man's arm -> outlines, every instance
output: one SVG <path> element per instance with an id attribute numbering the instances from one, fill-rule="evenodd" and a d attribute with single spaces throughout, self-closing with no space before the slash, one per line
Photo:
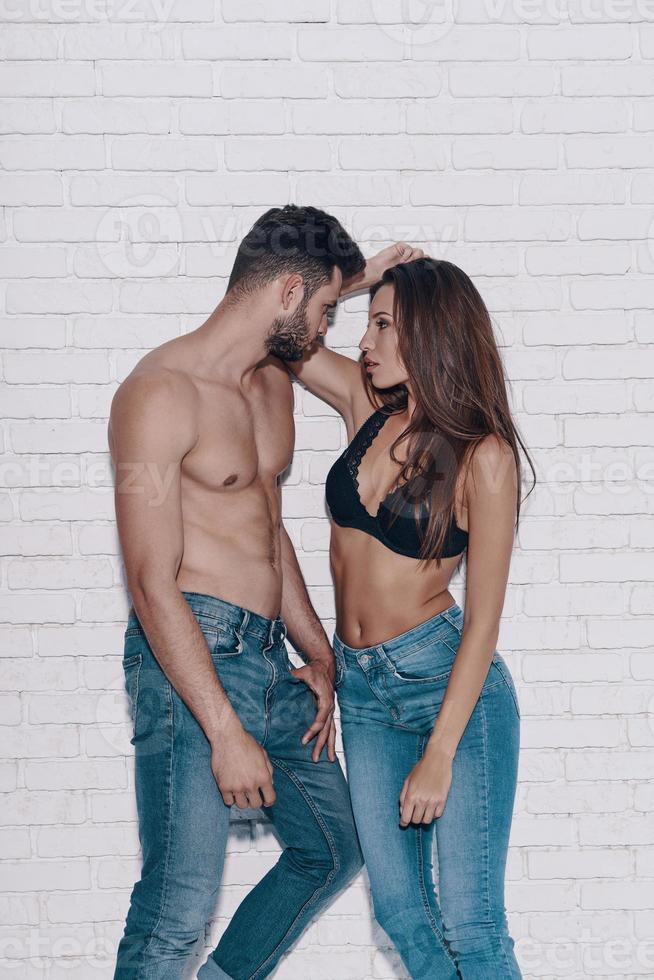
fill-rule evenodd
<path id="1" fill-rule="evenodd" d="M 212 769 L 226 804 L 257 807 L 273 803 L 272 768 L 263 749 L 244 729 L 217 676 L 204 635 L 176 580 L 184 549 L 181 497 L 181 461 L 197 442 L 194 387 L 182 377 L 170 371 L 140 372 L 125 380 L 113 398 L 109 426 L 110 443 L 116 470 L 115 508 L 129 591 L 139 620 L 162 671 L 198 721 L 212 746 Z"/>
<path id="2" fill-rule="evenodd" d="M 282 524 L 281 531 L 281 551 L 283 567 L 283 578 L 281 615 L 287 627 L 289 637 L 294 646 L 307 662 L 317 661 L 323 663 L 334 680 L 335 676 L 335 658 L 325 631 L 310 600 L 294 548 L 287 531 Z"/>
<path id="3" fill-rule="evenodd" d="M 328 748 L 328 757 L 331 762 L 336 760 L 335 747 L 336 731 L 333 718 L 334 704 L 335 658 L 326 634 L 310 600 L 293 545 L 283 524 L 281 530 L 281 550 L 283 573 L 281 614 L 293 645 L 307 662 L 305 666 L 296 669 L 292 672 L 309 686 L 317 699 L 317 709 L 314 721 L 301 738 L 305 744 L 318 735 L 312 754 L 313 761 L 317 762 L 326 743 Z"/>

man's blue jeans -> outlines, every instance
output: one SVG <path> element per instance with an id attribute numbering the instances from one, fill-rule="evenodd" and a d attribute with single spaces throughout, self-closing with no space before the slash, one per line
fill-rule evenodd
<path id="1" fill-rule="evenodd" d="M 302 746 L 300 739 L 315 717 L 315 698 L 305 683 L 293 675 L 284 643 L 285 625 L 214 597 L 192 592 L 183 592 L 208 642 L 214 667 L 244 727 L 265 747 L 274 770 L 275 804 L 266 809 L 285 847 L 277 863 L 242 901 L 215 950 L 198 972 L 199 980 L 222 978 L 252 980 L 266 977 L 315 916 L 323 910 L 363 867 L 346 781 L 339 763 L 328 761 L 325 747 L 317 764 L 310 759 L 314 741 Z M 133 609 L 126 628 L 123 663 L 134 731 L 136 797 L 143 862 L 141 877 L 133 889 L 124 932 L 119 945 L 114 980 L 178 980 L 214 909 L 220 885 L 230 813 L 221 796 L 211 768 L 211 746 L 200 725 L 162 672 Z"/>
<path id="2" fill-rule="evenodd" d="M 514 682 L 505 661 L 496 650 L 479 698 L 460 741 L 452 765 L 452 781 L 443 814 L 429 824 L 401 826 L 399 800 L 404 780 L 421 757 L 441 706 L 461 636 L 464 613 L 456 603 L 442 613 L 382 644 L 362 649 L 348 648 L 336 634 L 334 644 L 338 670 L 336 682 L 349 786 L 359 836 L 367 867 L 376 917 L 397 948 L 413 980 L 515 980 L 521 976 L 508 930 L 504 902 L 504 876 L 518 769 L 520 714 Z M 434 881 L 432 855 L 435 834 L 437 846 L 438 882 Z"/>

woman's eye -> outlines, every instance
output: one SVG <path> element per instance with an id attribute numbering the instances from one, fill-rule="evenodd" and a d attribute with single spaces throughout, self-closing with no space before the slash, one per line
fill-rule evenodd
<path id="1" fill-rule="evenodd" d="M 381 320 L 377 320 L 376 322 L 380 329 L 382 329 L 389 325 L 386 321 Z"/>

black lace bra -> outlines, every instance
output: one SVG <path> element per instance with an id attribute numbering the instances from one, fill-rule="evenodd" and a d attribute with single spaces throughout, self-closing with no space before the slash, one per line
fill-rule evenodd
<path id="1" fill-rule="evenodd" d="M 389 492 L 381 502 L 377 513 L 374 517 L 366 510 L 359 496 L 358 471 L 363 456 L 391 413 L 379 408 L 366 420 L 344 452 L 335 462 L 328 473 L 325 486 L 327 503 L 333 519 L 339 526 L 356 528 L 375 537 L 393 551 L 403 555 L 416 558 L 420 558 L 420 538 L 414 514 L 414 507 L 411 501 L 397 499 L 403 489 L 402 485 Z M 441 557 L 451 557 L 462 553 L 467 546 L 468 532 L 460 529 L 453 518 L 448 530 Z M 427 506 L 423 501 L 420 522 L 422 534 L 426 530 L 429 514 Z"/>

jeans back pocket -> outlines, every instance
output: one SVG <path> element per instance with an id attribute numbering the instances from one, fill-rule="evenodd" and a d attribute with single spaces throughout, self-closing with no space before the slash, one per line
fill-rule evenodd
<path id="1" fill-rule="evenodd" d="M 138 706 L 139 681 L 143 657 L 142 653 L 138 652 L 124 657 L 122 664 L 125 678 L 125 689 L 127 693 L 129 704 L 130 719 L 134 733 L 136 729 Z"/>

